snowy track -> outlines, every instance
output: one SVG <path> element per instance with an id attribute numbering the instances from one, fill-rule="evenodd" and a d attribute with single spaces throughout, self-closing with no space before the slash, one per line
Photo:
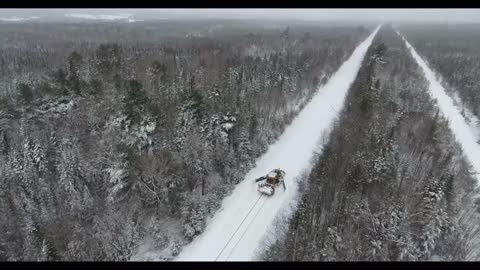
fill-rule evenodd
<path id="1" fill-rule="evenodd" d="M 256 251 L 265 233 L 277 214 L 286 209 L 297 194 L 297 185 L 301 174 L 311 169 L 311 160 L 323 133 L 328 130 L 342 107 L 346 95 L 357 74 L 367 50 L 379 28 L 378 26 L 373 33 L 357 47 L 350 57 L 318 92 L 299 114 L 281 136 L 257 162 L 255 167 L 248 173 L 243 181 L 237 185 L 232 194 L 224 199 L 222 207 L 208 223 L 206 230 L 187 246 L 182 251 L 176 259 L 183 261 L 223 261 L 230 260 L 237 261 L 254 260 Z M 273 168 L 281 168 L 286 172 L 285 181 L 288 189 L 284 191 L 282 187 L 277 188 L 274 196 L 269 197 L 260 195 L 256 190 L 254 179 L 267 173 Z"/>
<path id="2" fill-rule="evenodd" d="M 437 100 L 438 106 L 442 114 L 448 121 L 449 126 L 453 133 L 457 141 L 460 145 L 465 155 L 475 171 L 477 180 L 477 187 L 479 184 L 478 177 L 478 173 L 480 173 L 480 146 L 476 141 L 476 136 L 461 114 L 459 109 L 454 105 L 454 101 L 446 94 L 445 90 L 437 79 L 433 71 L 428 66 L 426 63 L 405 38 L 398 32 L 396 33 L 403 39 L 415 60 L 422 69 L 429 84 L 429 92 L 432 98 Z"/>

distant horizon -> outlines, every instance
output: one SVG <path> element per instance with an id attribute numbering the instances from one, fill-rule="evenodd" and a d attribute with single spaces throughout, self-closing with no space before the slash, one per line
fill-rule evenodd
<path id="1" fill-rule="evenodd" d="M 20 21 L 24 19 L 68 20 L 73 18 L 78 19 L 115 20 L 150 20 L 154 19 L 169 20 L 203 20 L 207 19 L 234 20 L 285 21 L 318 22 L 326 21 L 379 23 L 426 24 L 473 24 L 480 23 L 480 9 L 0 9 L 0 18 L 4 21 Z M 74 15 L 69 17 L 67 14 Z"/>

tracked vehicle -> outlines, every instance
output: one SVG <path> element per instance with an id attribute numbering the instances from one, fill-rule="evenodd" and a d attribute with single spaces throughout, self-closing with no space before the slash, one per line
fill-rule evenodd
<path id="1" fill-rule="evenodd" d="M 284 177 L 286 173 L 283 170 L 279 169 L 275 169 L 271 171 L 266 175 L 255 179 L 255 182 L 258 182 L 263 181 L 263 182 L 258 184 L 257 189 L 260 193 L 270 196 L 274 195 L 275 189 L 275 187 L 278 187 L 281 183 L 283 186 L 284 190 L 286 190 L 286 186 L 284 181 Z"/>

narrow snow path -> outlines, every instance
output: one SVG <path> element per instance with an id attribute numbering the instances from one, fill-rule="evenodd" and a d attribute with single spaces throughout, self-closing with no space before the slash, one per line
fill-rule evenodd
<path id="1" fill-rule="evenodd" d="M 342 107 L 347 93 L 357 74 L 363 59 L 375 35 L 380 27 L 379 25 L 371 35 L 356 48 L 350 57 L 318 92 L 293 121 L 279 138 L 257 162 L 255 167 L 246 176 L 244 180 L 237 185 L 232 194 L 225 198 L 222 203 L 222 207 L 208 223 L 206 230 L 191 243 L 185 247 L 176 259 L 183 261 L 222 261 L 229 260 L 238 261 L 255 260 L 256 249 L 260 243 L 269 226 L 280 211 L 287 209 L 289 205 L 296 197 L 298 182 L 303 180 L 298 176 L 311 169 L 311 162 L 318 143 L 324 132 L 328 130 Z M 285 180 L 287 188 L 285 192 L 280 185 L 276 190 L 274 196 L 269 197 L 260 195 L 256 190 L 254 179 L 267 173 L 273 168 L 282 168 L 286 173 Z"/>
<path id="2" fill-rule="evenodd" d="M 465 106 L 458 94 L 458 92 L 449 93 L 447 92 L 454 102 L 454 105 L 457 107 L 459 111 L 464 111 L 461 113 L 470 129 L 471 133 L 473 134 L 474 138 L 477 142 L 480 141 L 480 120 L 474 115 L 472 111 Z"/>
<path id="3" fill-rule="evenodd" d="M 475 174 L 476 173 L 480 173 L 480 146 L 476 141 L 476 134 L 471 129 L 462 115 L 460 110 L 454 105 L 453 99 L 448 96 L 445 90 L 437 79 L 434 72 L 429 68 L 427 64 L 404 37 L 398 32 L 397 33 L 405 42 L 413 57 L 421 68 L 429 84 L 429 92 L 432 98 L 436 100 L 441 113 L 448 121 L 449 126 L 453 133 L 457 141 L 460 145 L 465 155 L 472 166 Z M 476 174 L 477 182 L 478 187 L 478 175 Z"/>

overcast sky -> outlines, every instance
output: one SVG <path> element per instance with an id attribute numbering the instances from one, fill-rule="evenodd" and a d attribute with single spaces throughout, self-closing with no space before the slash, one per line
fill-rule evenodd
<path id="1" fill-rule="evenodd" d="M 480 9 L 0 9 L 0 16 L 37 16 L 41 17 L 48 16 L 61 17 L 67 13 L 93 14 L 98 15 L 103 14 L 107 15 L 124 14 L 130 14 L 139 19 L 144 18 L 192 19 L 199 18 L 229 18 L 236 19 L 245 18 L 251 19 L 255 18 L 262 19 L 290 19 L 313 20 L 362 20 L 377 21 L 426 22 L 454 23 L 459 22 L 480 22 Z"/>

